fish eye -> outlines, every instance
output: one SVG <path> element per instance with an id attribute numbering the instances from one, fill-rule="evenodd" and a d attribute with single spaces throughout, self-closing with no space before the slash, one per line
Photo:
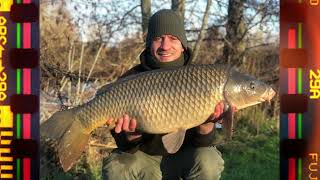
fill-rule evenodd
<path id="1" fill-rule="evenodd" d="M 255 83 L 254 82 L 250 82 L 250 89 L 253 90 L 255 89 Z"/>

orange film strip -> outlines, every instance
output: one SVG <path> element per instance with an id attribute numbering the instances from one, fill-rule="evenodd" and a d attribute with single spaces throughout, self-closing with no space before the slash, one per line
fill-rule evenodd
<path id="1" fill-rule="evenodd" d="M 317 121 L 320 113 L 317 109 L 319 109 L 320 87 L 320 44 L 318 31 L 320 27 L 320 1 L 316 0 L 282 0 L 280 4 L 280 78 L 281 86 L 280 91 L 281 99 L 280 132 L 280 147 L 281 157 L 280 159 L 281 179 L 297 180 L 308 179 L 318 179 L 319 175 L 318 169 L 320 166 L 316 165 L 318 158 L 318 154 L 320 151 L 320 144 L 316 137 L 320 129 L 320 125 Z"/>

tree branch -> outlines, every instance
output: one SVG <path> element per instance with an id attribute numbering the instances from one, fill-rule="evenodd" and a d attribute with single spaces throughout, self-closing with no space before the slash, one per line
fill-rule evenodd
<path id="1" fill-rule="evenodd" d="M 193 58 L 192 56 L 192 61 L 193 61 L 197 58 L 199 51 L 201 43 L 201 41 L 202 41 L 204 37 L 205 27 L 206 27 L 208 23 L 208 19 L 211 3 L 212 5 L 212 0 L 207 0 L 207 3 L 205 12 L 203 18 L 201 29 L 199 35 L 198 40 L 195 45 L 193 50 L 194 54 Z"/>

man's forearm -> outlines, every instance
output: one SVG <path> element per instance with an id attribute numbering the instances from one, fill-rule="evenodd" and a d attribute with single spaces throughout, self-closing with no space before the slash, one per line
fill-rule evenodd
<path id="1" fill-rule="evenodd" d="M 212 145 L 213 145 L 214 139 L 214 123 L 210 122 L 201 125 L 195 128 L 193 139 L 193 143 L 192 141 L 193 146 L 198 147 L 206 147 Z"/>
<path id="2" fill-rule="evenodd" d="M 204 135 L 211 133 L 214 129 L 214 123 L 210 122 L 208 123 L 206 123 L 201 125 L 196 128 L 197 133 Z"/>

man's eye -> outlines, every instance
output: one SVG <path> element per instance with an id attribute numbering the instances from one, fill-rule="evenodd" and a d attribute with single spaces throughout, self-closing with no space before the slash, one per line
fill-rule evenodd
<path id="1" fill-rule="evenodd" d="M 173 40 L 178 40 L 178 38 L 173 36 L 171 36 L 170 39 Z"/>
<path id="2" fill-rule="evenodd" d="M 156 37 L 152 40 L 156 41 L 160 41 L 161 39 L 161 37 Z"/>

